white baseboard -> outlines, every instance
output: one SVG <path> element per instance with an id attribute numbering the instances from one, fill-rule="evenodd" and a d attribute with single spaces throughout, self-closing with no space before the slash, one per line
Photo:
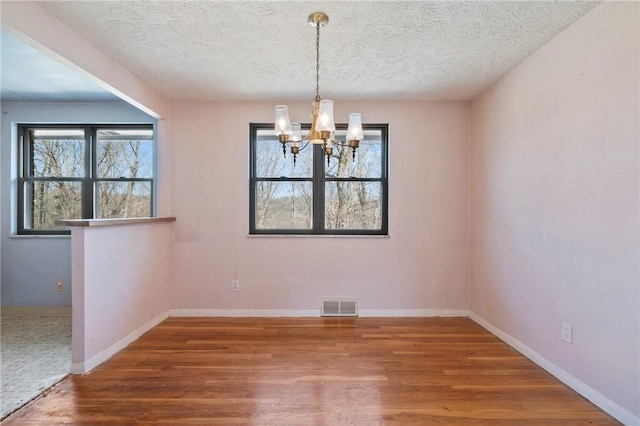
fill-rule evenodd
<path id="1" fill-rule="evenodd" d="M 464 309 L 359 309 L 359 316 L 364 317 L 468 317 L 468 310 Z"/>
<path id="2" fill-rule="evenodd" d="M 320 317 L 320 309 L 301 310 L 268 309 L 171 309 L 168 316 L 177 317 Z"/>
<path id="3" fill-rule="evenodd" d="M 640 425 L 640 419 L 627 410 L 570 374 L 561 368 L 555 365 L 541 355 L 518 340 L 501 330 L 497 328 L 487 321 L 470 310 L 468 317 L 499 338 L 571 388 L 619 421 L 628 426 L 636 425 Z"/>
<path id="4" fill-rule="evenodd" d="M 72 363 L 71 368 L 71 374 L 85 374 L 117 353 L 139 338 L 143 334 L 163 321 L 169 316 L 169 312 L 166 311 L 134 330 L 126 336 L 107 348 L 86 361 L 77 363 Z"/>
<path id="5" fill-rule="evenodd" d="M 72 307 L 50 307 L 26 306 L 24 307 L 0 307 L 0 314 L 3 316 L 71 316 L 72 312 Z"/>
<path id="6" fill-rule="evenodd" d="M 320 317 L 320 309 L 299 310 L 257 309 L 171 309 L 169 315 L 173 317 Z M 468 317 L 468 310 L 462 309 L 458 310 L 452 309 L 359 309 L 359 316 L 364 317 Z"/>

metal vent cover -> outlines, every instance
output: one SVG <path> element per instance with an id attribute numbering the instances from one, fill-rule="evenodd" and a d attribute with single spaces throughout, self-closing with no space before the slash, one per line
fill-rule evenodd
<path id="1" fill-rule="evenodd" d="M 358 316 L 357 303 L 357 299 L 322 299 L 322 303 L 321 316 Z"/>

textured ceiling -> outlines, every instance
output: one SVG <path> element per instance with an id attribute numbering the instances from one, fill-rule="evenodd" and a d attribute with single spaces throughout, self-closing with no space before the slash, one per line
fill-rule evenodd
<path id="1" fill-rule="evenodd" d="M 402 100 L 468 100 L 600 3 L 591 1 L 516 2 L 350 1 L 319 2 L 310 1 L 44 1 L 38 3 L 50 13 L 168 97 L 177 100 L 310 100 L 315 92 L 315 30 L 305 22 L 309 14 L 320 9 L 329 15 L 331 21 L 321 32 L 321 60 L 320 93 L 322 97 L 343 100 L 393 99 Z"/>

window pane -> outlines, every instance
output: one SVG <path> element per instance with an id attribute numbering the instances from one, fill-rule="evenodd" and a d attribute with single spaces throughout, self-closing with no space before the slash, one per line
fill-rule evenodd
<path id="1" fill-rule="evenodd" d="M 381 212 L 381 182 L 326 182 L 325 189 L 325 228 L 330 229 L 358 229 L 377 230 L 381 229 Z"/>
<path id="2" fill-rule="evenodd" d="M 149 129 L 102 129 L 97 131 L 97 178 L 153 178 L 153 131 Z"/>
<path id="3" fill-rule="evenodd" d="M 99 182 L 97 185 L 97 206 L 96 217 L 101 219 L 112 218 L 151 217 L 151 182 L 145 182 L 121 181 L 119 182 Z"/>
<path id="4" fill-rule="evenodd" d="M 256 198 L 255 202 L 256 208 L 256 229 L 312 229 L 312 182 L 293 182 L 259 181 L 256 185 Z"/>
<path id="5" fill-rule="evenodd" d="M 353 156 L 353 150 L 349 147 L 344 147 L 334 146 L 332 158 L 328 167 L 325 160 L 325 172 L 327 178 L 336 177 L 377 178 L 381 177 L 382 153 L 381 134 L 380 130 L 365 130 L 365 139 L 361 141 L 356 151 L 356 157 L 354 161 Z M 345 141 L 346 131 L 336 131 L 336 139 Z"/>
<path id="6" fill-rule="evenodd" d="M 27 176 L 38 177 L 83 177 L 85 174 L 84 161 L 85 149 L 84 130 L 80 129 L 32 129 L 30 133 L 30 168 L 27 172 Z"/>
<path id="7" fill-rule="evenodd" d="M 61 227 L 55 225 L 55 220 L 72 219 L 77 219 L 81 218 L 81 190 L 82 186 L 80 182 L 46 181 L 38 181 L 36 182 L 25 182 L 24 187 L 25 198 L 24 215 L 24 229 L 31 229 L 47 230 L 52 229 L 65 229 L 64 225 Z"/>
<path id="8" fill-rule="evenodd" d="M 257 130 L 256 147 L 256 177 L 312 177 L 313 153 L 313 146 L 304 142 L 300 143 L 300 148 L 302 148 L 296 157 L 296 163 L 294 167 L 293 156 L 290 151 L 290 144 L 287 144 L 286 152 L 286 158 L 284 158 L 282 150 L 282 144 L 279 142 L 272 129 Z"/>

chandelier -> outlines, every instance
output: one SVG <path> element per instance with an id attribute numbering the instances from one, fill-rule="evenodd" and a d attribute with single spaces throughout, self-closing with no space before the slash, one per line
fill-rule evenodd
<path id="1" fill-rule="evenodd" d="M 319 94 L 319 75 L 320 67 L 319 56 L 320 28 L 327 25 L 330 19 L 324 12 L 315 12 L 308 16 L 307 22 L 316 29 L 316 95 L 312 107 L 312 122 L 311 127 L 306 135 L 302 137 L 301 124 L 297 122 L 291 123 L 286 105 L 279 105 L 275 107 L 276 112 L 274 133 L 279 137 L 279 141 L 282 145 L 283 153 L 286 159 L 286 149 L 289 144 L 295 166 L 297 154 L 310 143 L 314 145 L 322 145 L 323 151 L 327 158 L 327 164 L 330 164 L 334 146 L 350 147 L 355 161 L 356 151 L 364 137 L 363 132 L 360 113 L 350 113 L 346 141 L 339 141 L 335 139 L 335 132 L 336 128 L 334 120 L 332 100 L 322 100 Z M 304 146 L 300 147 L 301 142 L 308 142 Z"/>

